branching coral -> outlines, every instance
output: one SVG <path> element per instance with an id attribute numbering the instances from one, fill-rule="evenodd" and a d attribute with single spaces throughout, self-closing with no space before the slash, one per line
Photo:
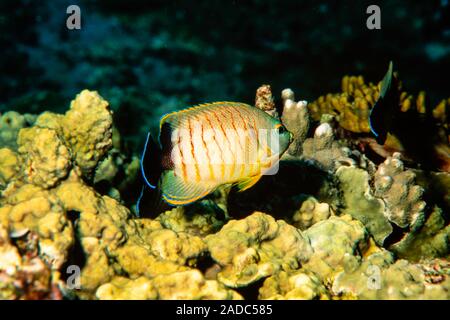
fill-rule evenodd
<path id="1" fill-rule="evenodd" d="M 314 120 L 320 120 L 322 114 L 329 114 L 336 115 L 338 121 L 341 127 L 352 132 L 370 132 L 368 120 L 370 109 L 378 97 L 379 93 L 379 86 L 370 83 L 366 84 L 362 76 L 345 76 L 341 83 L 342 93 L 338 94 L 330 94 L 320 97 L 315 101 L 308 105 Z"/>
<path id="2" fill-rule="evenodd" d="M 281 119 L 286 128 L 290 131 L 293 135 L 294 140 L 289 147 L 287 153 L 294 156 L 302 154 L 302 145 L 306 138 L 310 127 L 310 117 L 306 101 L 301 101 L 295 102 L 294 92 L 290 89 L 284 89 L 282 92 L 283 107 L 283 111 Z"/>
<path id="3" fill-rule="evenodd" d="M 275 117 L 278 117 L 278 115 L 274 101 L 270 85 L 262 85 L 257 89 L 255 99 L 255 106 L 260 109 Z"/>
<path id="4" fill-rule="evenodd" d="M 412 261 L 419 261 L 423 259 L 428 259 L 447 256 L 450 251 L 450 225 L 446 221 L 444 211 L 436 206 L 426 219 L 423 226 L 414 228 L 408 233 L 398 242 L 390 246 L 389 249 L 394 252 L 400 257 Z"/>
<path id="5" fill-rule="evenodd" d="M 403 163 L 400 159 L 400 154 L 395 153 L 392 158 L 388 158 L 384 163 L 380 164 L 374 178 L 375 180 L 375 196 L 383 199 L 387 207 L 386 214 L 387 218 L 392 222 L 403 228 L 423 223 L 424 215 L 425 203 L 422 199 L 423 189 L 419 186 L 414 184 L 415 175 L 412 171 L 404 169 Z"/>

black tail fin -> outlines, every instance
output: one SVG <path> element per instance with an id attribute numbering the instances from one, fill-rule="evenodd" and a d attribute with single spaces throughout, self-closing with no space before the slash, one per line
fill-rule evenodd
<path id="1" fill-rule="evenodd" d="M 138 217 L 154 218 L 161 213 L 167 210 L 172 209 L 167 203 L 163 201 L 159 187 L 153 189 L 149 187 L 146 183 L 144 183 L 138 200 L 136 204 L 136 210 Z"/>
<path id="2" fill-rule="evenodd" d="M 152 137 L 150 133 L 148 133 L 143 152 L 142 153 L 140 167 L 141 165 L 141 174 L 143 182 L 142 190 L 136 205 L 136 209 L 138 216 L 148 216 L 151 211 L 152 214 L 160 213 L 165 207 L 162 202 L 160 191 L 158 187 L 158 183 L 162 170 L 162 155 L 160 146 Z"/>
<path id="3" fill-rule="evenodd" d="M 153 139 L 150 133 L 148 133 L 147 137 L 142 154 L 141 159 L 141 173 L 145 183 L 149 186 L 148 187 L 153 189 L 157 186 L 159 178 L 161 174 L 161 160 L 162 158 L 161 153 L 161 149 L 157 142 Z"/>

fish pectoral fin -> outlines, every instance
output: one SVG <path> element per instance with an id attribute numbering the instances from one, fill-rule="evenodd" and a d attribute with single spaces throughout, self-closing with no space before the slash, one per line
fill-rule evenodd
<path id="1" fill-rule="evenodd" d="M 215 189 L 215 185 L 208 184 L 199 182 L 194 182 L 185 181 L 182 177 L 175 175 L 174 170 L 167 170 L 162 173 L 160 184 L 160 187 L 162 191 L 162 198 L 169 204 L 175 206 L 188 204 L 198 200 L 204 197 L 210 193 Z"/>
<path id="2" fill-rule="evenodd" d="M 236 184 L 239 191 L 240 192 L 241 192 L 248 189 L 254 185 L 259 181 L 262 176 L 263 175 L 256 175 L 258 176 L 253 176 L 246 179 L 240 181 Z"/>

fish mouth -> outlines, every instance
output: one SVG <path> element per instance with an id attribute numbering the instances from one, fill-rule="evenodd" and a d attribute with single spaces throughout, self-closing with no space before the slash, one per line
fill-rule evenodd
<path id="1" fill-rule="evenodd" d="M 292 133 L 290 132 L 289 131 L 290 138 L 289 143 L 292 143 L 294 139 L 294 137 Z"/>

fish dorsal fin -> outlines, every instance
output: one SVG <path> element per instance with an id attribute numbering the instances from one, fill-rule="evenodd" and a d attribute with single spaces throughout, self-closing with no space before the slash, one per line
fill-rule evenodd
<path id="1" fill-rule="evenodd" d="M 176 206 L 177 205 L 185 205 L 191 203 L 204 197 L 214 190 L 216 186 L 203 183 L 186 181 L 180 176 L 175 175 L 174 170 L 167 170 L 163 172 L 161 177 L 160 186 L 162 193 L 163 198 L 168 204 Z"/>
<path id="2" fill-rule="evenodd" d="M 388 70 L 382 80 L 379 96 L 370 111 L 369 116 L 369 124 L 371 132 L 374 134 L 378 143 L 384 144 L 389 130 L 393 122 L 394 114 L 397 112 L 396 107 L 398 103 L 398 93 L 396 87 L 396 79 L 393 72 L 393 62 L 390 61 Z"/>
<path id="3" fill-rule="evenodd" d="M 228 106 L 242 107 L 246 107 L 255 108 L 247 104 L 238 102 L 224 101 L 220 101 L 216 102 L 208 103 L 196 105 L 186 109 L 170 113 L 163 116 L 160 121 L 160 127 L 162 127 L 164 123 L 167 123 L 174 127 L 178 127 L 187 118 L 196 116 L 198 112 L 219 107 Z"/>
<path id="4" fill-rule="evenodd" d="M 240 181 L 236 184 L 239 191 L 240 192 L 241 192 L 250 188 L 258 182 L 262 176 L 263 175 L 256 175 L 258 176 L 253 176 Z"/>

